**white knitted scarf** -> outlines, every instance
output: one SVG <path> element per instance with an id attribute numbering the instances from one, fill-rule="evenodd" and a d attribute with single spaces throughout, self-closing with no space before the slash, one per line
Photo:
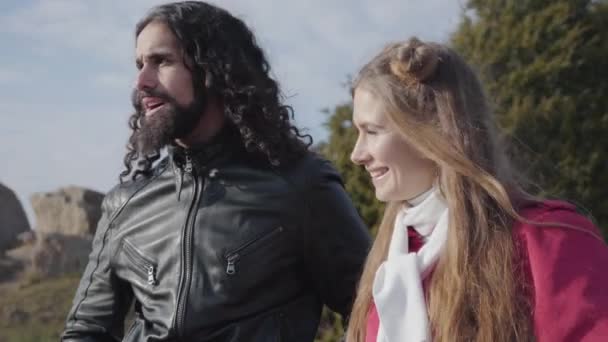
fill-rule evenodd
<path id="1" fill-rule="evenodd" d="M 437 261 L 447 241 L 448 227 L 448 207 L 436 186 L 422 202 L 412 207 L 404 207 L 397 215 L 388 253 L 387 259 L 382 263 L 376 272 L 372 291 L 380 322 L 377 342 L 431 342 L 431 334 L 429 326 L 427 308 L 422 283 Z M 417 252 L 408 253 L 408 237 L 407 226 L 412 226 L 423 238 L 426 244 Z"/>

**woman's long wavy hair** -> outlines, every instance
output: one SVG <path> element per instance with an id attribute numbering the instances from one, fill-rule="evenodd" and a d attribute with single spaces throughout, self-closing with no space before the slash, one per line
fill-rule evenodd
<path id="1" fill-rule="evenodd" d="M 258 45 L 253 34 L 244 22 L 222 9 L 206 3 L 197 1 L 187 1 L 161 5 L 152 9 L 136 26 L 136 38 L 150 22 L 157 21 L 165 23 L 174 33 L 185 52 L 185 65 L 190 67 L 193 77 L 195 90 L 201 90 L 216 97 L 223 105 L 225 114 L 229 121 L 239 132 L 244 146 L 248 152 L 263 158 L 272 166 L 278 166 L 305 153 L 312 143 L 312 136 L 301 133 L 290 121 L 294 114 L 291 107 L 282 103 L 283 97 L 278 84 L 270 75 L 270 66 L 262 50 Z M 132 131 L 127 147 L 127 153 L 124 159 L 125 170 L 119 175 L 121 180 L 131 174 L 133 180 L 139 175 L 150 175 L 154 161 L 159 160 L 160 152 L 151 156 L 141 156 L 136 149 L 136 131 L 140 129 L 142 114 L 134 113 L 129 119 L 129 126 Z M 133 172 L 133 165 L 137 161 L 137 169 Z"/>
<path id="2" fill-rule="evenodd" d="M 525 193 L 518 184 L 503 151 L 493 117 L 479 80 L 472 69 L 452 50 L 444 46 L 412 38 L 408 41 L 390 45 L 363 67 L 353 85 L 353 94 L 361 87 L 373 94 L 385 105 L 384 109 L 396 129 L 409 143 L 437 165 L 439 174 L 438 183 L 450 209 L 448 243 L 434 270 L 427 293 L 427 305 L 434 342 L 454 341 L 505 342 L 534 340 L 528 301 L 518 254 L 511 233 L 513 221 L 521 218 L 516 212 L 519 205 L 534 198 Z M 365 342 L 367 318 L 372 300 L 372 286 L 375 273 L 382 261 L 386 259 L 396 215 L 402 203 L 388 203 L 374 243 L 365 265 L 358 289 L 347 333 L 347 342 Z"/>

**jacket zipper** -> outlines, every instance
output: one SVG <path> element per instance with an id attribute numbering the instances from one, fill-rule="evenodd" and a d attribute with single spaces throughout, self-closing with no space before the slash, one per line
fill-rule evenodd
<path id="1" fill-rule="evenodd" d="M 186 163 L 184 171 L 192 177 L 194 186 L 193 194 L 186 219 L 183 236 L 182 259 L 182 277 L 180 281 L 180 286 L 178 292 L 175 322 L 175 328 L 178 336 L 183 337 L 183 329 L 186 312 L 186 306 L 185 302 L 188 295 L 188 289 L 190 285 L 192 272 L 192 234 L 194 223 L 193 213 L 199 197 L 199 179 L 193 171 L 192 159 L 189 153 L 186 153 Z"/>
<path id="2" fill-rule="evenodd" d="M 130 260 L 133 263 L 137 266 L 136 268 L 140 274 L 143 272 L 142 276 L 147 279 L 147 283 L 153 286 L 157 284 L 156 273 L 156 266 L 150 261 L 146 258 L 141 255 L 130 243 L 123 239 L 123 249 Z"/>
<path id="3" fill-rule="evenodd" d="M 181 199 L 181 195 L 183 183 L 184 172 L 191 173 L 193 168 L 192 163 L 192 158 L 189 153 L 186 153 L 186 164 L 183 170 L 180 166 L 179 177 L 179 182 L 177 193 L 177 197 L 178 203 Z"/>
<path id="4" fill-rule="evenodd" d="M 193 168 L 192 163 L 192 158 L 190 154 L 188 153 L 186 153 L 186 159 L 185 172 L 190 173 L 192 173 Z"/>
<path id="5" fill-rule="evenodd" d="M 234 250 L 226 253 L 225 256 L 226 262 L 227 260 L 226 274 L 230 275 L 234 275 L 236 272 L 236 264 L 239 259 L 244 255 L 248 254 L 247 250 L 254 245 L 261 243 L 264 241 L 269 239 L 275 235 L 284 231 L 283 226 L 279 226 L 270 232 L 264 235 L 262 235 L 246 243 Z"/>

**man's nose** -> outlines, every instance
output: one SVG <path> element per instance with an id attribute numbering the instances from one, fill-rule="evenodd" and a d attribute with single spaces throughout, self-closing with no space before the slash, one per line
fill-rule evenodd
<path id="1" fill-rule="evenodd" d="M 156 78 L 153 72 L 145 66 L 138 72 L 136 79 L 135 84 L 136 89 L 140 90 L 151 89 L 155 88 L 156 84 Z"/>

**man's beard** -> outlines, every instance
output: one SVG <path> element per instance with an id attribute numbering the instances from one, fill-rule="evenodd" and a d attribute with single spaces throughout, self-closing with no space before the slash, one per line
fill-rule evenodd
<path id="1" fill-rule="evenodd" d="M 135 148 L 142 156 L 149 156 L 159 154 L 161 149 L 175 140 L 185 137 L 192 132 L 198 122 L 202 117 L 207 103 L 205 94 L 203 90 L 195 92 L 194 100 L 187 106 L 182 106 L 177 103 L 175 99 L 167 94 L 154 90 L 147 90 L 141 91 L 134 89 L 132 95 L 132 103 L 140 120 L 141 127 L 134 133 L 136 145 Z M 141 101 L 145 95 L 159 98 L 164 102 L 163 106 L 147 117 Z"/>

